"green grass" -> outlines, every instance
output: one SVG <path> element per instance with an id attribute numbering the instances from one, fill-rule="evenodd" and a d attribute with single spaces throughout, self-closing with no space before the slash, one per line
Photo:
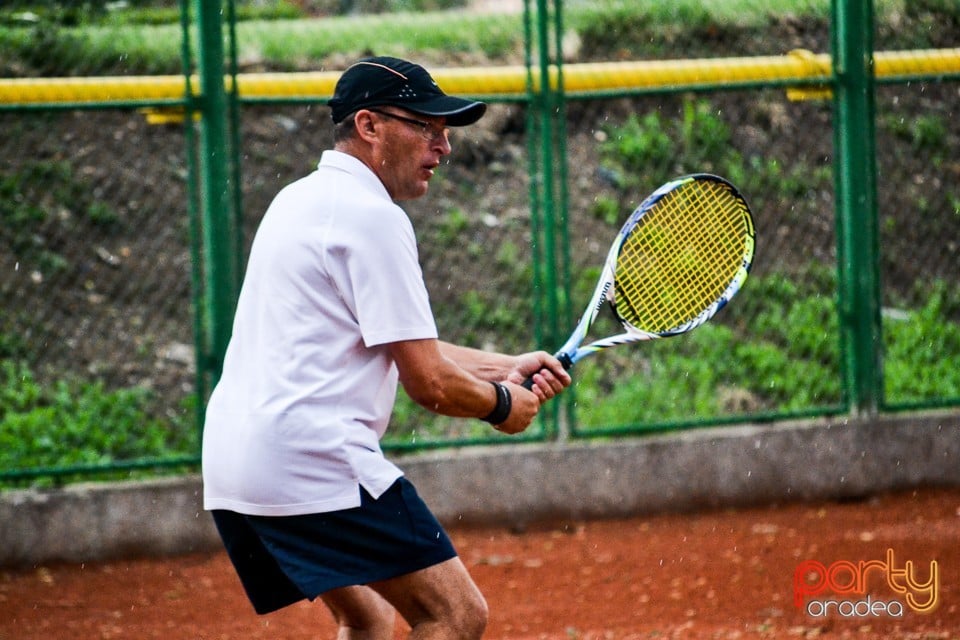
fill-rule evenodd
<path id="1" fill-rule="evenodd" d="M 842 401 L 837 322 L 832 298 L 818 290 L 817 278 L 810 277 L 805 284 L 782 275 L 750 279 L 738 298 L 713 321 L 688 334 L 640 345 L 622 362 L 598 360 L 584 366 L 576 390 L 582 411 L 578 412 L 585 430 L 622 425 L 642 425 L 717 418 L 734 413 L 796 412 L 814 407 L 836 406 Z M 602 380 L 616 379 L 615 389 L 606 388 Z"/>
<path id="2" fill-rule="evenodd" d="M 833 295 L 833 274 L 820 266 L 800 276 L 779 274 L 750 279 L 738 298 L 714 320 L 686 335 L 608 350 L 577 365 L 574 370 L 577 426 L 584 433 L 624 428 L 647 429 L 666 424 L 704 422 L 741 414 L 804 413 L 814 409 L 840 410 L 843 400 L 839 328 Z M 885 320 L 885 401 L 893 404 L 917 398 L 960 398 L 960 324 L 960 294 L 945 282 L 934 283 L 921 307 Z M 481 422 L 435 418 L 401 394 L 387 443 L 422 443 L 444 439 L 490 437 L 489 428 Z M 598 326 L 597 337 L 613 328 Z"/>
<path id="3" fill-rule="evenodd" d="M 831 274 L 814 269 L 801 278 L 778 275 L 751 279 L 741 297 L 716 320 L 684 336 L 609 351 L 579 365 L 575 370 L 578 427 L 586 432 L 596 429 L 710 419 L 738 413 L 802 411 L 811 407 L 837 406 L 842 400 L 837 321 L 832 298 L 824 291 Z M 64 381 L 42 386 L 27 367 L 7 361 L 0 368 L 0 469 L 56 468 L 195 454 L 197 448 L 196 431 L 191 424 L 192 413 L 160 418 L 150 414 L 150 393 L 143 388 L 107 389 L 101 382 Z M 936 284 L 923 307 L 884 321 L 888 351 L 885 374 L 887 399 L 892 402 L 917 397 L 960 398 L 960 373 L 953 364 L 960 358 L 960 323 L 948 319 L 960 310 L 960 296 L 944 282 Z M 490 429 L 481 422 L 437 417 L 418 407 L 401 391 L 386 443 L 422 445 L 431 441 L 491 437 Z M 475 295 L 465 303 L 476 307 L 472 316 L 487 324 L 494 309 Z"/>
<path id="4" fill-rule="evenodd" d="M 443 58 L 470 53 L 482 53 L 492 61 L 523 52 L 524 29 L 521 15 L 479 15 L 460 10 L 418 10 L 422 6 L 444 6 L 448 3 L 397 2 L 398 12 L 305 18 L 297 5 L 286 2 L 239 2 L 237 36 L 240 61 L 275 70 L 318 69 L 329 55 L 351 59 L 369 52 L 408 56 L 418 52 Z M 135 6 L 109 11 L 50 11 L 47 3 L 20 2 L 0 9 L 0 74 L 39 76 L 178 73 L 181 68 L 181 31 L 173 2 L 156 6 Z M 748 43 L 756 39 L 776 16 L 791 16 L 826 21 L 829 15 L 829 0 L 785 0 L 772 9 L 770 3 L 748 0 L 658 2 L 654 0 L 571 0 L 564 5 L 565 30 L 578 33 L 585 52 L 642 55 L 655 55 L 669 46 L 690 52 L 701 49 L 704 41 L 725 33 Z M 931 33 L 941 28 L 941 14 L 960 14 L 949 0 L 882 0 L 876 3 L 877 22 L 891 24 L 880 32 L 897 44 L 929 45 Z M 195 47 L 196 34 L 190 34 Z"/>
<path id="5" fill-rule="evenodd" d="M 890 403 L 908 402 L 916 398 L 960 398 L 960 367 L 955 366 L 960 360 L 960 322 L 949 320 L 960 317 L 960 293 L 957 289 L 956 283 L 935 282 L 923 307 L 904 312 L 887 314 L 883 321 L 883 328 L 886 338 L 887 352 L 885 356 L 885 398 Z"/>
<path id="6" fill-rule="evenodd" d="M 7 472 L 40 468 L 48 469 L 106 465 L 143 459 L 194 455 L 198 449 L 197 429 L 191 424 L 193 413 L 186 410 L 176 416 L 157 417 L 151 414 L 151 394 L 145 388 L 107 389 L 103 383 L 80 380 L 62 380 L 50 385 L 39 382 L 30 369 L 11 360 L 0 363 L 0 470 Z M 128 477 L 125 472 L 109 472 L 104 477 Z M 16 486 L 20 481 L 0 481 L 0 486 Z M 52 482 L 48 479 L 40 484 Z"/>
<path id="7" fill-rule="evenodd" d="M 472 51 L 482 51 L 495 58 L 523 49 L 522 19 L 519 15 L 491 16 L 436 12 L 288 20 L 246 20 L 236 27 L 238 55 L 241 65 L 251 60 L 275 70 L 317 69 L 325 58 L 333 54 L 347 58 L 359 57 L 369 51 L 384 55 L 408 55 L 413 51 L 461 54 Z M 42 22 L 29 27 L 0 27 L 0 67 L 19 65 L 33 70 L 39 76 L 136 73 L 141 74 L 173 74 L 181 71 L 182 30 L 178 24 L 96 24 L 80 26 L 65 26 Z M 191 43 L 196 43 L 196 34 L 191 32 Z"/>
<path id="8" fill-rule="evenodd" d="M 729 126 L 708 99 L 684 99 L 681 119 L 664 116 L 659 110 L 640 115 L 631 114 L 624 123 L 603 127 L 604 141 L 600 145 L 602 167 L 621 196 L 620 211 L 627 208 L 629 199 L 679 175 L 696 172 L 711 172 L 727 177 L 745 193 L 762 194 L 766 198 L 799 201 L 811 190 L 831 183 L 832 171 L 829 167 L 813 167 L 798 161 L 773 157 L 747 156 L 738 151 Z M 755 202 L 758 208 L 763 203 Z"/>
<path id="9" fill-rule="evenodd" d="M 521 15 L 476 15 L 461 11 L 425 11 L 324 17 L 320 19 L 302 19 L 293 15 L 285 3 L 262 18 L 245 3 L 241 3 L 240 17 L 244 19 L 236 26 L 240 60 L 259 62 L 275 69 L 311 68 L 330 54 L 353 57 L 369 51 L 385 54 L 409 55 L 411 51 L 446 53 L 482 52 L 491 59 L 522 51 L 524 30 Z M 66 21 L 61 15 L 36 11 L 37 22 L 19 22 L 11 17 L 24 14 L 24 8 L 0 11 L 0 62 L 37 69 L 37 75 L 60 75 L 120 73 L 175 73 L 180 69 L 181 31 L 175 15 L 169 8 L 134 8 L 109 13 L 106 19 L 97 14 L 79 14 Z M 761 3 L 731 0 L 716 3 L 684 2 L 676 3 L 630 2 L 572 3 L 567 11 L 569 28 L 582 32 L 586 40 L 610 41 L 611 27 L 623 32 L 620 39 L 634 37 L 649 29 L 653 34 L 669 26 L 689 28 L 691 21 L 721 23 L 734 20 L 743 25 L 761 26 L 770 10 Z M 826 11 L 826 1 L 794 0 L 785 4 L 783 11 L 801 14 Z M 163 15 L 170 17 L 167 23 L 157 18 Z"/>
<path id="10" fill-rule="evenodd" d="M 462 15 L 433 12 L 331 18 L 301 21 L 249 22 L 237 26 L 240 59 L 270 60 L 272 67 L 292 69 L 309 67 L 312 60 L 320 60 L 332 54 L 356 57 L 370 50 L 382 55 L 408 56 L 411 51 L 436 51 L 450 54 L 483 51 L 492 57 L 500 57 L 510 52 L 522 50 L 522 24 L 520 16 L 488 16 Z"/>

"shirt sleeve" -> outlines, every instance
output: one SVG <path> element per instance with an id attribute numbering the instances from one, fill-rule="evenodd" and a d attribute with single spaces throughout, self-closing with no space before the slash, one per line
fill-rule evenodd
<path id="1" fill-rule="evenodd" d="M 328 267 L 344 300 L 356 319 L 365 345 L 369 347 L 404 340 L 437 338 L 437 331 L 420 265 L 414 229 L 404 211 L 390 202 L 374 207 L 359 207 L 338 222 L 336 235 L 340 240 L 330 244 Z"/>

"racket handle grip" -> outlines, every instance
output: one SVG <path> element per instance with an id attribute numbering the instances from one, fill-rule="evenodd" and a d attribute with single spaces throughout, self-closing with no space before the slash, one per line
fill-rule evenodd
<path id="1" fill-rule="evenodd" d="M 554 355 L 562 364 L 565 370 L 569 370 L 573 366 L 573 362 L 570 356 L 566 353 L 561 351 Z M 532 376 L 530 376 L 520 385 L 527 390 L 531 390 L 534 384 Z"/>

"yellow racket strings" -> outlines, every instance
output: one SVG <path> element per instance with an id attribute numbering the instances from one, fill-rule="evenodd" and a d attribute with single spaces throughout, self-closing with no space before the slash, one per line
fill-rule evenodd
<path id="1" fill-rule="evenodd" d="M 616 309 L 622 318 L 641 330 L 652 333 L 665 333 L 693 320 L 720 298 L 741 268 L 746 251 L 746 238 L 749 233 L 749 221 L 746 204 L 722 182 L 693 179 L 668 193 L 648 211 L 624 242 L 618 257 L 615 271 Z"/>

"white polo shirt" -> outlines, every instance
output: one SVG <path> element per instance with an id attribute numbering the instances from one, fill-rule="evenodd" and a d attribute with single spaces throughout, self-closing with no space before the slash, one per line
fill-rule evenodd
<path id="1" fill-rule="evenodd" d="M 437 338 L 437 331 L 422 276 L 413 228 L 405 212 L 392 201 L 379 179 L 362 162 L 342 152 L 325 151 L 316 171 L 281 190 L 267 211 L 254 239 L 221 377 L 208 403 L 203 440 L 204 508 L 225 509 L 252 515 L 293 515 L 345 509 L 360 505 L 360 485 L 377 498 L 403 473 L 383 456 L 379 441 L 387 427 L 396 395 L 398 373 L 385 345 L 400 340 Z"/>

